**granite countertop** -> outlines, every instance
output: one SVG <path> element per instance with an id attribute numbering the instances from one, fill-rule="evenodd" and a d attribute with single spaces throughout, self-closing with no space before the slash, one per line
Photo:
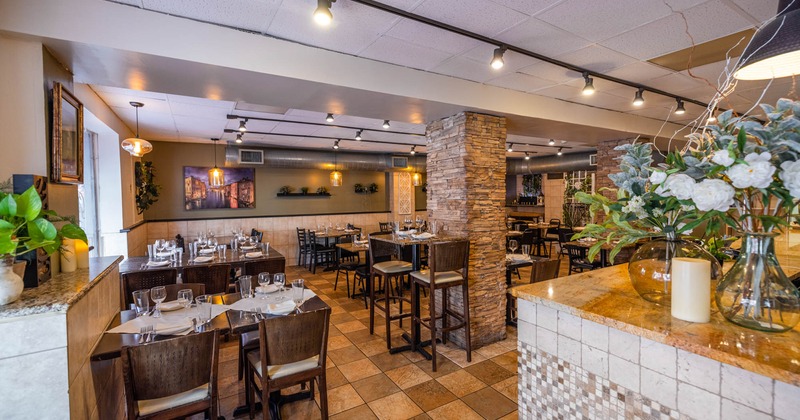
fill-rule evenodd
<path id="1" fill-rule="evenodd" d="M 103 277 L 109 272 L 122 260 L 122 256 L 114 256 L 112 257 L 90 258 L 90 265 L 88 269 L 79 269 L 71 273 L 61 273 L 53 277 L 42 285 L 36 288 L 25 289 L 19 300 L 7 305 L 0 306 L 0 321 L 5 318 L 11 318 L 53 312 L 65 313 L 70 306 L 84 295 L 96 284 L 95 280 Z"/>

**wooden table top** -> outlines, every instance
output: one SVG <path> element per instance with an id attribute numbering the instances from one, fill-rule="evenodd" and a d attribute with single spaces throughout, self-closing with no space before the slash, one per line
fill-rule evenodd
<path id="1" fill-rule="evenodd" d="M 225 264 L 242 265 L 246 262 L 269 260 L 280 260 L 286 258 L 274 248 L 270 247 L 269 251 L 258 258 L 245 258 L 245 252 L 240 251 L 236 252 L 229 249 L 226 250 L 225 259 L 220 259 L 217 253 L 213 254 L 215 260 L 204 263 L 198 263 L 190 261 L 188 252 L 183 253 L 183 257 L 180 262 L 161 267 L 149 266 L 146 265 L 149 260 L 147 256 L 130 257 L 119 264 L 121 274 L 132 272 L 163 269 L 166 268 L 176 268 L 180 270 L 185 267 L 192 266 L 200 266 L 224 263 Z M 212 257 L 212 254 L 207 255 Z"/>

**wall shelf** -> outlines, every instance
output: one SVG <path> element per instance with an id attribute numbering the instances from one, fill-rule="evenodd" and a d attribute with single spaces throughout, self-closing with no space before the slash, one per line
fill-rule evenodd
<path id="1" fill-rule="evenodd" d="M 297 197 L 329 197 L 332 195 L 329 193 L 279 193 L 275 195 L 280 198 Z"/>

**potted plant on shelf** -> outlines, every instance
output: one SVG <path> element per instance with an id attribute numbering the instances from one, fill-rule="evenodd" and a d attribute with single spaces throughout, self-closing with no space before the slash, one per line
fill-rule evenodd
<path id="1" fill-rule="evenodd" d="M 359 194 L 363 194 L 367 192 L 367 190 L 365 186 L 362 184 L 358 183 L 354 185 L 354 192 Z"/>
<path id="2" fill-rule="evenodd" d="M 369 193 L 377 193 L 378 191 L 378 185 L 375 183 L 371 183 L 368 188 Z"/>
<path id="3" fill-rule="evenodd" d="M 279 195 L 283 196 L 288 195 L 293 191 L 293 188 L 290 186 L 286 185 L 281 187 L 280 188 L 278 194 Z"/>
<path id="4" fill-rule="evenodd" d="M 322 195 L 329 195 L 328 190 L 326 187 L 322 186 L 320 186 L 316 191 L 317 194 Z"/>
<path id="5" fill-rule="evenodd" d="M 17 300 L 23 291 L 23 283 L 21 275 L 14 268 L 14 260 L 16 256 L 42 249 L 49 255 L 59 249 L 64 238 L 77 239 L 87 242 L 86 233 L 69 219 L 57 215 L 55 212 L 43 209 L 41 199 L 33 186 L 21 194 L 8 194 L 0 192 L 0 305 L 8 304 Z M 68 222 L 58 229 L 52 222 Z M 19 267 L 24 270 L 24 261 Z"/>
<path id="6" fill-rule="evenodd" d="M 307 195 L 309 190 L 309 188 L 307 187 L 301 187 L 301 192 L 303 195 Z"/>

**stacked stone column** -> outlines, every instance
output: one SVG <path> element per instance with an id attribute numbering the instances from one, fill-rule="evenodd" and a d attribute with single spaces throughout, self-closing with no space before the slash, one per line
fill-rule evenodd
<path id="1" fill-rule="evenodd" d="M 505 153 L 506 133 L 506 118 L 468 112 L 464 112 L 429 124 L 427 128 L 427 175 L 428 185 L 427 206 L 429 220 L 434 221 L 445 228 L 448 234 L 465 236 L 471 240 L 469 275 L 469 288 L 472 344 L 475 348 L 503 339 L 505 335 L 505 233 L 505 185 L 506 163 Z M 450 292 L 450 306 L 461 312 L 463 304 L 460 293 Z M 450 335 L 453 341 L 464 346 L 464 335 L 460 330 Z"/>

